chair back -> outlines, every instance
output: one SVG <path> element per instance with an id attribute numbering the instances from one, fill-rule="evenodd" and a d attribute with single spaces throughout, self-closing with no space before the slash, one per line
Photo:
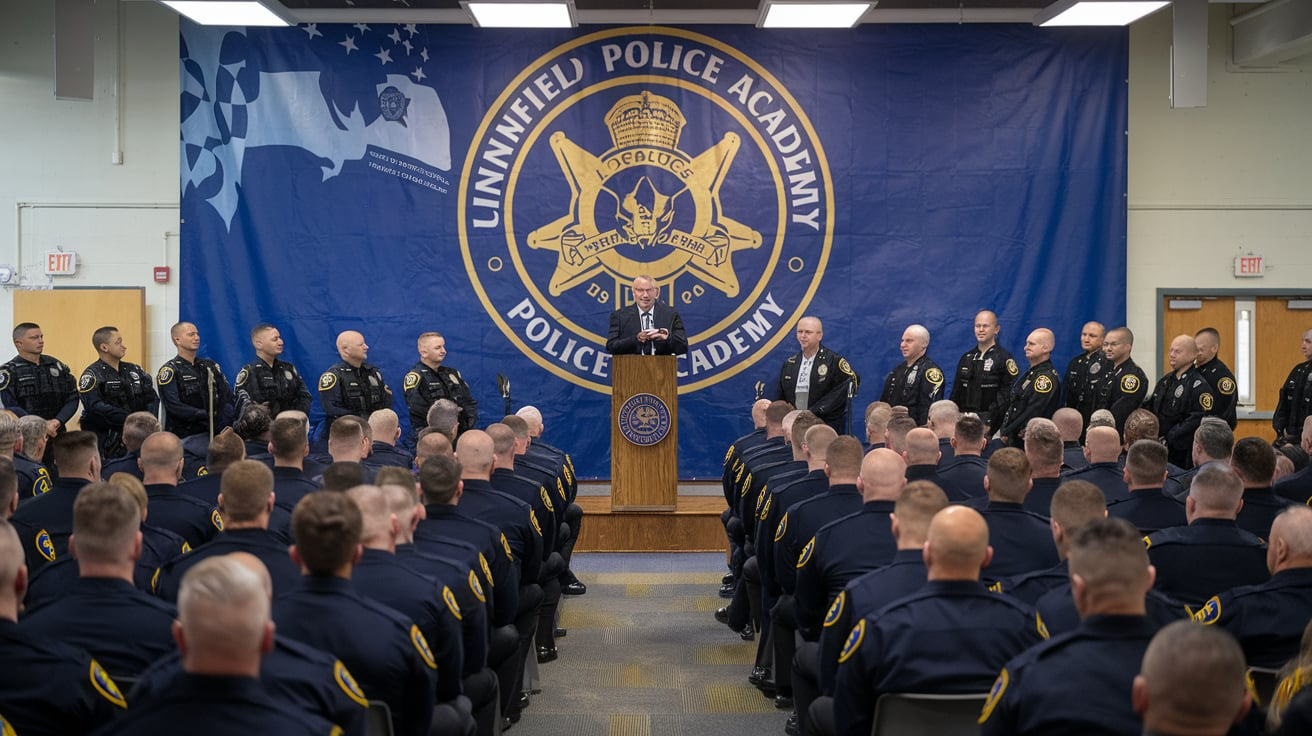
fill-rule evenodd
<path id="1" fill-rule="evenodd" d="M 366 736 L 394 736 L 393 726 L 390 708 L 385 701 L 371 700 L 368 703 L 368 711 L 366 717 Z"/>
<path id="2" fill-rule="evenodd" d="M 980 728 L 978 722 L 983 707 L 988 697 L 988 693 L 951 695 L 903 693 L 881 695 L 876 703 L 872 736 L 978 736 Z"/>

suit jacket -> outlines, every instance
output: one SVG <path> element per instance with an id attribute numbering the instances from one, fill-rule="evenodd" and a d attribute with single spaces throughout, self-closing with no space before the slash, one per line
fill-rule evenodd
<path id="1" fill-rule="evenodd" d="M 611 312 L 608 338 L 606 346 L 607 352 L 617 355 L 624 354 L 642 354 L 642 349 L 648 344 L 637 342 L 636 335 L 641 329 L 640 312 L 635 304 Z M 669 329 L 669 338 L 665 340 L 658 339 L 652 342 L 656 355 L 679 355 L 687 352 L 688 344 L 683 324 L 677 312 L 658 301 L 653 306 L 653 328 L 658 329 Z"/>

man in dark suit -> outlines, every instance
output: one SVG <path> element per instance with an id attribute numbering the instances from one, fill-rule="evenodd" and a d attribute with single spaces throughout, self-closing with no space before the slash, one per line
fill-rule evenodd
<path id="1" fill-rule="evenodd" d="M 681 319 L 675 310 L 657 301 L 659 290 L 650 276 L 643 275 L 634 279 L 632 289 L 635 305 L 616 310 L 611 314 L 606 350 L 612 354 L 680 355 L 687 352 L 688 343 Z"/>
<path id="2" fill-rule="evenodd" d="M 846 360 L 821 344 L 824 329 L 818 318 L 807 316 L 797 322 L 796 334 L 801 350 L 787 359 L 781 370 L 775 395 L 800 409 L 810 410 L 840 434 L 845 433 L 849 391 L 854 394 L 860 381 Z"/>

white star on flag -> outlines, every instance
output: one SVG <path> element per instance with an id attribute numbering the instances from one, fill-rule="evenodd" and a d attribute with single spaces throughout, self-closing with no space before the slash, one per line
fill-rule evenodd
<path id="1" fill-rule="evenodd" d="M 346 54 L 349 55 L 353 50 L 358 50 L 353 37 L 347 36 L 344 41 L 338 43 L 338 45 L 342 45 L 346 50 Z"/>
<path id="2" fill-rule="evenodd" d="M 423 71 L 422 67 L 418 67 L 411 75 L 414 76 L 417 82 L 427 78 L 427 75 Z"/>
<path id="3" fill-rule="evenodd" d="M 366 24 L 362 23 L 357 23 L 359 24 L 354 24 L 354 27 L 363 33 L 370 30 L 370 26 Z"/>
<path id="4" fill-rule="evenodd" d="M 429 55 L 427 51 L 426 47 L 422 50 L 420 55 L 424 62 L 427 62 L 429 59 Z"/>
<path id="5" fill-rule="evenodd" d="M 412 37 L 417 34 L 417 26 L 413 23 L 409 23 L 404 26 L 404 28 L 409 34 Z"/>
<path id="6" fill-rule="evenodd" d="M 376 54 L 374 56 L 379 59 L 382 64 L 385 65 L 391 62 L 390 51 L 380 48 L 380 51 Z"/>
<path id="7" fill-rule="evenodd" d="M 405 47 L 408 56 L 412 52 L 413 46 L 408 39 L 401 44 Z"/>
<path id="8" fill-rule="evenodd" d="M 394 28 L 391 34 L 390 33 L 387 37 L 391 39 L 395 44 L 399 44 L 401 40 L 400 31 Z"/>
<path id="9" fill-rule="evenodd" d="M 302 30 L 306 31 L 310 40 L 317 36 L 322 37 L 323 35 L 317 28 L 317 24 L 313 23 L 302 27 Z"/>

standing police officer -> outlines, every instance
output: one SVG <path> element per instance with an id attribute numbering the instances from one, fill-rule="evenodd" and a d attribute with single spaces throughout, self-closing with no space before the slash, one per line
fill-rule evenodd
<path id="1" fill-rule="evenodd" d="M 236 385 L 237 392 L 245 392 L 251 401 L 264 404 L 268 407 L 272 416 L 277 417 L 283 410 L 297 410 L 308 414 L 311 407 L 311 396 L 305 383 L 294 365 L 278 359 L 284 349 L 284 342 L 278 330 L 271 325 L 262 323 L 252 329 L 250 335 L 257 359 L 243 367 L 236 376 Z"/>
<path id="2" fill-rule="evenodd" d="M 905 406 L 919 427 L 927 422 L 929 408 L 932 403 L 942 398 L 945 380 L 942 371 L 926 354 L 930 339 L 930 332 L 923 325 L 913 324 L 905 329 L 899 346 L 905 361 L 892 370 L 886 379 L 880 399 L 892 406 Z"/>
<path id="3" fill-rule="evenodd" d="M 178 322 L 170 330 L 171 339 L 177 349 L 177 355 L 165 363 L 159 370 L 156 378 L 160 396 L 165 408 L 164 430 L 183 438 L 203 434 L 212 435 L 234 421 L 234 397 L 219 365 L 215 361 L 197 356 L 200 340 L 196 325 L 186 322 Z"/>
<path id="4" fill-rule="evenodd" d="M 150 377 L 140 366 L 122 360 L 127 351 L 117 327 L 106 326 L 94 331 L 92 339 L 100 358 L 84 370 L 78 384 L 82 404 L 81 427 L 96 432 L 101 455 L 106 458 L 118 457 L 126 453 L 122 440 L 123 422 L 129 414 L 138 411 L 158 414 L 159 400 Z"/>
<path id="5" fill-rule="evenodd" d="M 1040 328 L 1032 332 L 1027 338 L 1024 351 L 1031 367 L 1012 387 L 1006 413 L 998 429 L 999 436 L 1013 447 L 1024 448 L 1023 433 L 1030 419 L 1037 417 L 1050 418 L 1060 406 L 1057 390 L 1058 376 L 1050 360 L 1055 338 L 1051 330 Z"/>
<path id="6" fill-rule="evenodd" d="M 1103 344 L 1103 351 L 1110 364 L 1098 385 L 1096 408 L 1108 410 L 1114 415 L 1117 430 L 1123 432 L 1128 415 L 1142 405 L 1148 389 L 1146 374 L 1131 358 L 1134 335 L 1127 327 L 1120 327 L 1109 331 Z"/>
<path id="7" fill-rule="evenodd" d="M 823 329 L 820 319 L 808 316 L 799 319 L 795 333 L 802 351 L 787 358 L 781 369 L 775 394 L 800 410 L 809 410 L 840 434 L 845 432 L 849 395 L 854 394 L 859 384 L 859 379 L 846 360 L 822 345 Z"/>
<path id="8" fill-rule="evenodd" d="M 327 430 L 339 416 L 354 415 L 366 421 L 371 413 L 378 409 L 391 407 L 393 400 L 392 393 L 378 368 L 365 362 L 369 348 L 362 334 L 356 331 L 344 331 L 337 336 L 336 346 L 341 360 L 321 375 L 318 387 L 325 418 L 320 437 L 327 437 Z"/>
<path id="9" fill-rule="evenodd" d="M 1218 357 L 1220 340 L 1219 333 L 1215 328 L 1207 327 L 1198 331 L 1195 335 L 1195 342 L 1198 349 L 1198 356 L 1195 361 L 1196 371 L 1206 379 L 1212 388 L 1215 402 L 1215 414 L 1225 420 L 1232 430 L 1237 426 L 1237 386 L 1233 372 Z"/>
<path id="10" fill-rule="evenodd" d="M 425 332 L 418 337 L 417 346 L 420 359 L 404 377 L 403 388 L 411 422 L 412 438 L 428 425 L 427 416 L 430 407 L 438 400 L 444 398 L 451 400 L 461 407 L 458 422 L 458 432 L 462 433 L 476 426 L 478 415 L 477 401 L 472 397 L 469 387 L 458 371 L 441 364 L 447 354 L 444 336 L 436 332 Z"/>
<path id="11" fill-rule="evenodd" d="M 1005 413 L 1005 401 L 1018 374 L 1018 367 L 1011 354 L 996 342 L 1000 330 L 995 312 L 983 310 L 974 317 L 974 333 L 977 339 L 977 347 L 963 354 L 958 363 L 950 398 L 964 412 L 973 412 L 979 415 L 988 427 L 995 428 Z"/>
<path id="12" fill-rule="evenodd" d="M 1282 438 L 1292 443 L 1298 443 L 1305 418 L 1312 413 L 1312 328 L 1303 333 L 1300 349 L 1306 360 L 1293 368 L 1282 387 L 1279 394 L 1277 406 L 1273 415 L 1272 423 L 1278 439 Z"/>
<path id="13" fill-rule="evenodd" d="M 1179 467 L 1187 469 L 1193 466 L 1191 454 L 1193 435 L 1204 416 L 1215 415 L 1215 401 L 1211 386 L 1194 368 L 1194 361 L 1198 353 L 1194 338 L 1187 335 L 1180 335 L 1172 340 L 1168 355 L 1171 370 L 1158 380 L 1153 393 L 1144 406 L 1158 416 L 1160 434 L 1166 439 L 1169 462 Z"/>
<path id="14" fill-rule="evenodd" d="M 68 367 L 59 360 L 43 354 L 44 338 L 41 328 L 34 323 L 26 322 L 14 327 L 13 340 L 18 354 L 0 369 L 0 402 L 19 417 L 29 414 L 39 416 L 47 421 L 47 435 L 52 437 L 63 430 L 78 408 L 77 386 Z"/>
<path id="15" fill-rule="evenodd" d="M 1064 391 L 1064 406 L 1079 410 L 1086 426 L 1094 410 L 1098 396 L 1098 386 L 1102 379 L 1102 372 L 1109 367 L 1109 363 L 1102 350 L 1106 330 L 1102 324 L 1090 321 L 1083 326 L 1080 337 L 1082 352 L 1069 362 L 1065 376 Z"/>

